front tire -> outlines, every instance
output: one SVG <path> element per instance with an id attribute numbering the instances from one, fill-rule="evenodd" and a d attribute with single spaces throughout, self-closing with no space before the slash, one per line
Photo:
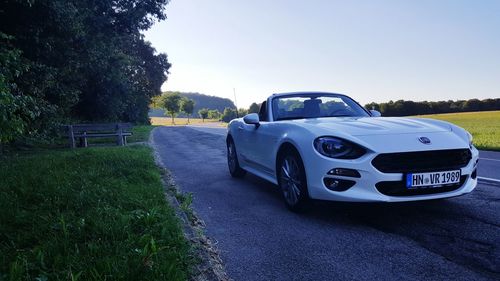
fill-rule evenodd
<path id="1" fill-rule="evenodd" d="M 245 176 L 246 172 L 246 171 L 241 168 L 237 157 L 236 148 L 234 142 L 230 137 L 227 142 L 227 159 L 229 171 L 232 177 L 239 178 Z"/>
<path id="2" fill-rule="evenodd" d="M 293 150 L 289 150 L 284 152 L 282 156 L 279 158 L 278 173 L 278 183 L 286 205 L 291 211 L 298 212 L 303 211 L 309 206 L 309 199 L 306 175 L 302 160 L 297 151 Z"/>

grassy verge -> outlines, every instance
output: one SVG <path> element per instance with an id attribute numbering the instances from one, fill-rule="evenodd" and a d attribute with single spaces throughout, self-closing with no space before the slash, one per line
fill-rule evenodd
<path id="1" fill-rule="evenodd" d="M 0 235 L 0 280 L 183 280 L 187 279 L 190 261 L 189 248 L 172 209 L 166 204 L 159 172 L 153 161 L 150 148 L 141 146 L 94 148 L 58 151 L 42 151 L 31 154 L 4 157 L 0 163 L 0 224 L 2 228 Z"/>
<path id="2" fill-rule="evenodd" d="M 474 138 L 474 144 L 477 148 L 487 150 L 495 150 L 500 151 L 500 111 L 488 111 L 484 112 L 475 112 L 457 113 L 445 114 L 427 115 L 417 116 L 420 117 L 437 119 L 450 122 L 462 127 L 471 133 Z"/>
<path id="3" fill-rule="evenodd" d="M 133 127 L 132 131 L 133 135 L 127 138 L 128 143 L 139 142 L 147 142 L 149 138 L 150 133 L 153 129 L 156 126 L 148 125 L 138 125 Z"/>

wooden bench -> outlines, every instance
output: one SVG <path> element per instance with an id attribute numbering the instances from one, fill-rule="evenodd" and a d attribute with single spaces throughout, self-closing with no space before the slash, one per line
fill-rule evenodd
<path id="1" fill-rule="evenodd" d="M 122 146 L 127 144 L 127 137 L 132 135 L 131 128 L 134 126 L 130 123 L 110 123 L 106 124 L 80 124 L 68 125 L 67 128 L 70 148 L 76 148 L 76 139 L 79 139 L 79 146 L 86 147 L 88 146 L 87 138 L 105 138 L 116 137 L 116 141 L 117 145 Z"/>

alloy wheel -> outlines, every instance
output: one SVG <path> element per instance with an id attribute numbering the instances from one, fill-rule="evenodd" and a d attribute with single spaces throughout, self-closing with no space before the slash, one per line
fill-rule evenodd
<path id="1" fill-rule="evenodd" d="M 234 144 L 232 141 L 228 143 L 227 149 L 228 165 L 231 172 L 234 172 L 236 169 L 236 154 L 234 146 Z"/>
<path id="2" fill-rule="evenodd" d="M 283 159 L 281 166 L 281 174 L 280 178 L 282 191 L 284 195 L 285 200 L 290 206 L 294 206 L 299 202 L 301 194 L 301 171 L 297 161 L 294 157 L 288 156 Z"/>

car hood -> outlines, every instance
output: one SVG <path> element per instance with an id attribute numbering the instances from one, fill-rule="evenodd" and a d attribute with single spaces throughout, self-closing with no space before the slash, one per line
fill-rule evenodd
<path id="1" fill-rule="evenodd" d="M 444 122 L 435 123 L 435 120 L 427 119 L 392 117 L 330 117 L 326 118 L 319 118 L 309 119 L 293 120 L 294 123 L 298 123 L 317 134 L 325 134 L 338 132 L 342 132 L 352 136 L 388 135 L 401 134 L 418 134 L 427 133 L 450 132 L 452 127 Z"/>
<path id="2" fill-rule="evenodd" d="M 446 122 L 432 119 L 420 118 L 380 117 L 339 117 L 335 118 L 323 118 L 295 120 L 296 124 L 311 132 L 314 137 L 329 135 L 344 138 L 359 144 L 373 151 L 384 152 L 394 152 L 448 149 L 463 148 L 467 148 L 469 144 L 467 134 L 464 130 Z M 425 137 L 431 140 L 431 143 L 425 144 L 418 140 L 421 137 Z"/>

